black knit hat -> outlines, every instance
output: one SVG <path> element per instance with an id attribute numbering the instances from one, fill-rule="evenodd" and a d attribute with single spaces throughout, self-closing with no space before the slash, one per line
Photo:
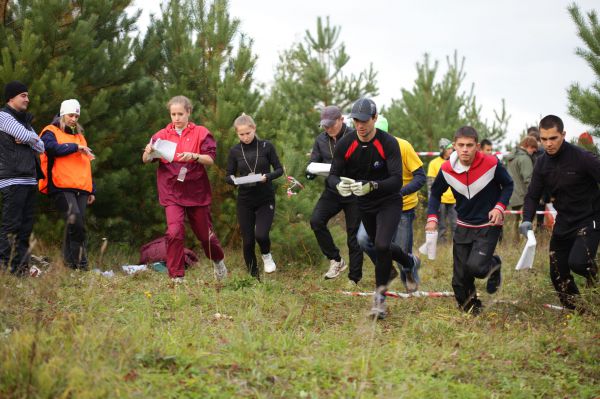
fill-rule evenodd
<path id="1" fill-rule="evenodd" d="M 11 99 L 20 94 L 25 92 L 29 92 L 27 86 L 22 83 L 18 81 L 11 81 L 5 85 L 4 94 L 5 102 L 7 102 Z"/>

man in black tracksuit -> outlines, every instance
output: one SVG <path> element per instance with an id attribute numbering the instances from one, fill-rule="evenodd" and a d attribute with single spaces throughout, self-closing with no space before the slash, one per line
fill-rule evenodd
<path id="1" fill-rule="evenodd" d="M 600 240 L 600 190 L 598 186 L 600 182 L 600 160 L 593 154 L 565 141 L 564 124 L 558 116 L 549 115 L 540 120 L 540 136 L 545 152 L 536 162 L 524 204 L 523 221 L 520 226 L 521 233 L 525 235 L 531 229 L 537 203 L 545 190 L 549 193 L 554 206 L 558 212 L 550 243 L 550 277 L 561 302 L 566 308 L 575 309 L 577 305 L 575 298 L 579 292 L 571 272 L 584 276 L 590 286 L 594 283 L 597 275 L 596 254 Z"/>
<path id="2" fill-rule="evenodd" d="M 369 313 L 370 317 L 382 319 L 386 316 L 385 294 L 392 267 L 392 260 L 398 261 L 404 268 L 409 269 L 415 266 L 418 260 L 414 255 L 405 253 L 400 247 L 392 243 L 402 212 L 402 196 L 400 192 L 403 183 L 402 176 L 402 160 L 397 140 L 391 135 L 375 128 L 377 112 L 375 103 L 371 99 L 361 98 L 354 104 L 350 115 L 356 127 L 356 133 L 348 134 L 340 140 L 335 149 L 330 174 L 327 179 L 328 187 L 337 189 L 341 196 L 346 197 L 353 195 L 357 196 L 361 220 L 369 236 L 373 239 L 377 256 L 375 273 L 376 281 L 376 289 L 373 306 Z"/>
<path id="3" fill-rule="evenodd" d="M 325 275 L 326 279 L 337 278 L 347 266 L 327 227 L 329 220 L 343 210 L 345 217 L 347 236 L 347 243 L 349 251 L 349 270 L 348 277 L 351 282 L 358 283 L 362 277 L 362 270 L 363 254 L 356 237 L 360 222 L 357 200 L 352 196 L 344 198 L 334 188 L 326 186 L 315 207 L 311 217 L 310 224 L 322 252 L 330 260 L 330 267 Z M 335 147 L 339 140 L 349 134 L 355 133 L 354 129 L 349 128 L 344 122 L 340 109 L 335 106 L 329 106 L 324 108 L 321 114 L 321 126 L 326 130 L 317 136 L 311 154 L 311 162 L 331 164 Z M 307 179 L 313 179 L 317 176 L 307 172 Z"/>

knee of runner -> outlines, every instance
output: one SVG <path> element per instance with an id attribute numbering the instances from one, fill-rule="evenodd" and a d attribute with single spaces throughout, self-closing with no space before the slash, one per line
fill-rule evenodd
<path id="1" fill-rule="evenodd" d="M 178 224 L 169 224 L 167 230 L 166 235 L 168 240 L 183 240 L 185 237 L 185 230 L 184 225 Z"/>
<path id="2" fill-rule="evenodd" d="M 489 271 L 489 265 L 484 264 L 481 260 L 476 260 L 478 261 L 468 261 L 466 265 L 467 269 L 468 269 L 470 274 L 476 278 L 480 279 L 484 278 L 488 275 Z"/>
<path id="3" fill-rule="evenodd" d="M 388 241 L 383 242 L 381 241 L 377 241 L 374 243 L 375 249 L 378 252 L 386 252 L 390 250 L 391 242 L 386 242 Z"/>
<path id="4" fill-rule="evenodd" d="M 320 219 L 313 217 L 311 217 L 310 221 L 310 225 L 312 230 L 320 230 L 326 228 L 326 222 Z"/>

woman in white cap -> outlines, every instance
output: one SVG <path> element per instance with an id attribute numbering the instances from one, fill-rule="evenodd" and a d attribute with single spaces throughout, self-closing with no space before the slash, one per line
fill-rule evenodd
<path id="1" fill-rule="evenodd" d="M 50 195 L 59 211 L 63 213 L 66 224 L 66 230 L 63 245 L 63 257 L 66 266 L 75 269 L 88 270 L 88 263 L 86 248 L 85 211 L 87 206 L 95 201 L 95 192 L 92 179 L 91 162 L 95 157 L 89 147 L 83 133 L 83 129 L 78 122 L 80 114 L 80 103 L 73 98 L 62 102 L 59 114 L 52 123 L 44 128 L 40 136 L 45 146 L 45 153 L 40 156 L 45 179 L 39 181 L 39 189 L 42 193 Z"/>

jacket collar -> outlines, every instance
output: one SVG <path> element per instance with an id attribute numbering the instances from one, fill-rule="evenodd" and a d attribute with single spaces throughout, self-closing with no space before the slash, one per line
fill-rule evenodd
<path id="1" fill-rule="evenodd" d="M 28 129 L 31 129 L 31 122 L 33 118 L 32 114 L 26 112 L 20 111 L 18 111 L 14 109 L 7 104 L 1 109 L 11 115 L 19 122 Z"/>

